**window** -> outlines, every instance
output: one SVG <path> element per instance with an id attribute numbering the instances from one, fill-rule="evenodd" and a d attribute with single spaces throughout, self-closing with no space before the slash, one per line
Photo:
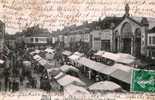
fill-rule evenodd
<path id="1" fill-rule="evenodd" d="M 152 56 L 155 57 L 155 51 L 152 51 Z"/>
<path id="2" fill-rule="evenodd" d="M 127 37 L 128 36 L 132 35 L 132 26 L 128 23 L 126 23 L 128 22 L 124 23 L 122 27 L 121 32 L 122 35 Z"/>
<path id="3" fill-rule="evenodd" d="M 155 51 L 152 51 L 152 55 L 150 56 L 155 57 Z"/>
<path id="4" fill-rule="evenodd" d="M 149 44 L 153 44 L 151 42 L 151 37 L 152 39 L 151 35 L 149 38 Z"/>
<path id="5" fill-rule="evenodd" d="M 138 38 L 141 38 L 141 32 L 140 28 L 137 28 L 135 32 L 135 36 Z"/>
<path id="6" fill-rule="evenodd" d="M 118 36 L 119 34 L 117 30 L 115 32 L 115 36 Z"/>
<path id="7" fill-rule="evenodd" d="M 96 41 L 101 39 L 99 38 L 101 37 L 94 37 L 94 41 L 95 39 Z"/>
<path id="8" fill-rule="evenodd" d="M 33 42 L 33 38 L 31 38 L 30 41 Z"/>
<path id="9" fill-rule="evenodd" d="M 152 39 L 152 44 L 155 44 L 155 36 L 153 36 Z"/>
<path id="10" fill-rule="evenodd" d="M 101 40 L 101 50 L 110 51 L 110 40 Z"/>
<path id="11" fill-rule="evenodd" d="M 155 35 L 152 35 L 152 34 L 148 36 L 148 45 L 155 45 Z"/>
<path id="12" fill-rule="evenodd" d="M 35 42 L 38 42 L 38 38 L 35 38 Z"/>

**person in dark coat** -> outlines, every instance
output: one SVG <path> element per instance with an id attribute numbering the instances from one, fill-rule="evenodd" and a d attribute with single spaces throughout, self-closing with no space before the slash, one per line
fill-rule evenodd
<path id="1" fill-rule="evenodd" d="M 5 91 L 7 91 L 9 79 L 9 69 L 7 68 L 5 68 L 3 72 L 4 76 L 5 89 Z"/>

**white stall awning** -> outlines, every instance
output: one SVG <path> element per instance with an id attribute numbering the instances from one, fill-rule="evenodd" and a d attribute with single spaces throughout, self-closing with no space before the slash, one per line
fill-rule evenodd
<path id="1" fill-rule="evenodd" d="M 109 81 L 100 81 L 102 82 L 97 82 L 93 84 L 90 86 L 89 85 L 89 90 L 98 91 L 98 90 L 101 91 L 113 91 L 118 89 L 122 89 L 120 88 L 122 87 L 117 84 L 113 82 Z"/>
<path id="2" fill-rule="evenodd" d="M 33 60 L 34 59 L 37 61 L 41 60 L 43 58 L 38 55 L 34 55 L 36 56 L 33 56 Z"/>
<path id="3" fill-rule="evenodd" d="M 103 55 L 105 51 L 98 51 L 98 52 L 93 55 L 99 56 L 102 56 Z"/>
<path id="4" fill-rule="evenodd" d="M 70 84 L 74 84 L 80 86 L 86 86 L 86 84 L 78 78 L 75 77 L 70 75 L 65 75 L 65 76 L 57 80 L 58 83 L 63 86 L 66 86 Z"/>
<path id="5" fill-rule="evenodd" d="M 72 54 L 74 55 L 69 56 L 68 58 L 72 60 L 77 60 L 81 57 L 77 55 Z"/>
<path id="6" fill-rule="evenodd" d="M 86 95 L 91 94 L 83 87 L 71 84 L 69 85 L 67 85 L 64 89 L 64 93 L 68 95 L 77 95 L 81 94 L 82 95 Z"/>
<path id="7" fill-rule="evenodd" d="M 64 55 L 69 56 L 73 53 L 71 52 L 66 50 L 61 53 Z"/>
<path id="8" fill-rule="evenodd" d="M 64 72 L 70 71 L 71 70 L 77 72 L 78 72 L 80 71 L 76 68 L 72 66 L 68 65 L 64 65 L 59 68 Z"/>
<path id="9" fill-rule="evenodd" d="M 55 50 L 50 48 L 47 48 L 43 51 L 47 51 L 46 52 L 54 54 L 55 52 Z"/>
<path id="10" fill-rule="evenodd" d="M 5 61 L 1 59 L 0 60 L 0 64 L 3 64 Z"/>

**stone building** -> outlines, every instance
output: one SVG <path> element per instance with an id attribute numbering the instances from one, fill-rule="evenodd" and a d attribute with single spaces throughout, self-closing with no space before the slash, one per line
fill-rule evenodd
<path id="1" fill-rule="evenodd" d="M 92 49 L 95 50 L 100 50 L 111 51 L 112 50 L 111 46 L 112 48 L 112 29 L 105 29 L 103 30 L 94 30 L 91 32 L 90 32 L 92 43 Z"/>
<path id="2" fill-rule="evenodd" d="M 62 30 L 57 32 L 57 35 L 54 37 L 55 36 L 51 37 L 54 39 L 52 40 L 61 41 L 59 42 L 64 42 L 64 48 L 70 48 L 72 44 L 73 49 L 74 48 L 78 47 L 78 43 L 80 46 L 80 43 L 88 45 L 90 45 L 90 32 L 91 30 L 89 26 L 87 26 L 91 24 L 86 23 L 88 24 L 81 25 L 79 26 L 73 25 L 69 27 L 66 27 Z M 53 38 L 57 38 L 58 39 L 55 39 Z"/>
<path id="3" fill-rule="evenodd" d="M 25 47 L 34 47 L 38 48 L 47 46 L 48 45 L 49 45 L 50 36 L 50 32 L 46 29 L 40 28 L 39 25 L 35 25 L 37 26 L 29 27 L 21 32 L 22 35 L 23 33 L 24 44 L 25 42 Z"/>
<path id="4" fill-rule="evenodd" d="M 5 34 L 5 22 L 4 24 L 1 20 L 0 22 L 0 52 L 3 52 L 4 43 L 5 39 L 4 40 Z"/>
<path id="5" fill-rule="evenodd" d="M 154 27 L 148 31 L 147 40 L 147 56 L 151 58 L 151 59 L 155 59 L 155 27 Z"/>
<path id="6" fill-rule="evenodd" d="M 130 5 L 126 4 L 125 9 L 125 14 L 122 18 L 122 19 L 118 25 L 114 27 L 113 32 L 113 51 L 115 52 L 119 52 L 128 53 L 134 56 L 138 57 L 142 56 L 146 56 L 147 54 L 147 35 L 148 31 L 152 25 L 152 23 L 148 21 L 152 21 L 153 20 L 148 20 L 148 18 L 142 17 L 134 17 L 130 16 L 129 10 L 130 10 L 129 6 Z"/>
<path id="7" fill-rule="evenodd" d="M 30 36 L 25 37 L 25 42 L 26 46 L 31 47 L 37 47 L 44 46 L 48 45 L 48 40 L 50 35 L 46 33 L 42 33 L 40 34 L 34 34 Z"/>
<path id="8" fill-rule="evenodd" d="M 136 57 L 149 56 L 153 56 L 154 54 L 154 31 L 151 31 L 152 29 L 155 25 L 155 20 L 154 18 L 144 17 L 134 17 L 130 15 L 130 8 L 128 4 L 126 4 L 125 7 L 125 14 L 121 17 L 112 16 L 106 17 L 102 20 L 100 20 L 90 23 L 86 23 L 77 27 L 77 26 L 72 27 L 68 30 L 67 30 L 61 35 L 60 35 L 58 40 L 62 40 L 67 47 L 69 47 L 69 43 L 84 41 L 90 44 L 90 47 L 95 50 L 102 50 L 114 52 L 121 52 L 130 54 Z M 84 30 L 88 28 L 90 29 L 88 30 Z"/>

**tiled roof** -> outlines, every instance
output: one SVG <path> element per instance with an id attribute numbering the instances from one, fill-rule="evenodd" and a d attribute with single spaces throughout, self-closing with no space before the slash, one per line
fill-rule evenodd
<path id="1" fill-rule="evenodd" d="M 51 35 L 48 33 L 40 33 L 36 34 L 33 34 L 29 37 L 49 37 Z"/>
<path id="2" fill-rule="evenodd" d="M 150 17 L 146 17 L 148 21 L 149 25 L 149 29 L 153 28 L 155 25 L 155 18 Z M 143 17 L 129 17 L 136 21 L 140 23 L 141 23 L 141 21 Z"/>
<path id="3" fill-rule="evenodd" d="M 155 33 L 155 25 L 152 29 L 148 30 L 148 33 Z"/>
<path id="4" fill-rule="evenodd" d="M 113 23 L 115 28 L 117 26 L 118 26 L 123 19 L 123 17 L 119 17 L 114 16 L 110 17 L 106 17 L 100 22 L 98 22 L 102 30 L 103 29 L 111 28 L 111 24 Z"/>
<path id="5" fill-rule="evenodd" d="M 153 29 L 151 28 L 155 27 L 155 18 L 148 17 L 147 20 L 148 18 L 149 25 L 149 29 Z"/>

